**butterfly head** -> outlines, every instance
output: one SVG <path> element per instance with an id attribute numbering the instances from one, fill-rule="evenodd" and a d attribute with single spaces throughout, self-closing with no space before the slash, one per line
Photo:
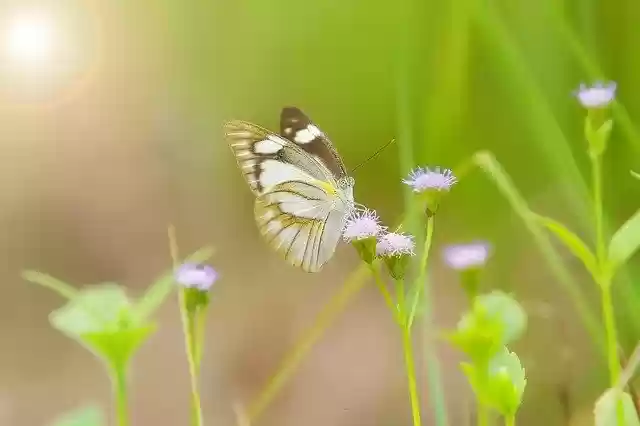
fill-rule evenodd
<path id="1" fill-rule="evenodd" d="M 342 194 L 341 200 L 346 206 L 348 213 L 352 212 L 355 208 L 355 205 L 353 193 L 353 189 L 355 184 L 355 178 L 346 175 L 338 179 L 337 185 L 340 190 L 339 192 Z"/>
<path id="2" fill-rule="evenodd" d="M 355 184 L 355 180 L 353 177 L 349 176 L 343 176 L 338 179 L 337 183 L 339 188 L 345 190 L 349 189 L 350 187 L 352 190 Z"/>

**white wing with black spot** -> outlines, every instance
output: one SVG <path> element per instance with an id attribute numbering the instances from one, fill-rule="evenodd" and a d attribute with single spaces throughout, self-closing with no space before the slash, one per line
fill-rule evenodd
<path id="1" fill-rule="evenodd" d="M 302 172 L 322 181 L 334 181 L 331 173 L 323 164 L 290 141 L 257 125 L 243 121 L 232 121 L 225 124 L 224 129 L 226 138 L 236 158 L 239 167 L 253 192 L 257 195 L 269 188 L 279 183 L 294 180 L 304 179 Z"/>
<path id="2" fill-rule="evenodd" d="M 297 109 L 285 108 L 281 117 L 284 130 L 290 129 L 288 137 L 283 137 L 254 124 L 243 121 L 232 121 L 224 124 L 225 136 L 236 158 L 238 165 L 256 198 L 254 208 L 255 218 L 261 232 L 270 246 L 283 255 L 288 262 L 308 272 L 317 272 L 332 256 L 340 239 L 346 219 L 353 209 L 353 179 L 347 176 L 342 162 L 331 143 L 309 119 Z"/>

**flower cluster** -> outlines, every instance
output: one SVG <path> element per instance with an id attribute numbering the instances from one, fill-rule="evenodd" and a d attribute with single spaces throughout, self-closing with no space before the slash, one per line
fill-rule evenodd
<path id="1" fill-rule="evenodd" d="M 361 208 L 353 212 L 347 219 L 342 235 L 344 240 L 353 244 L 357 250 L 362 260 L 370 265 L 376 257 L 384 259 L 391 274 L 395 278 L 402 278 L 408 258 L 414 256 L 415 242 L 413 236 L 397 232 L 388 232 L 386 227 L 381 225 L 379 217 L 375 211 L 365 208 Z M 413 192 L 424 197 L 427 201 L 426 209 L 428 216 L 433 216 L 437 209 L 440 193 L 448 192 L 458 180 L 450 169 L 420 167 L 413 170 L 403 182 L 412 188 Z"/>
<path id="2" fill-rule="evenodd" d="M 353 244 L 360 256 L 362 260 L 370 265 L 376 257 L 387 258 L 399 258 L 407 256 L 412 256 L 414 253 L 414 244 L 412 236 L 392 232 L 388 232 L 386 227 L 381 225 L 379 217 L 374 211 L 366 208 L 362 208 L 353 212 L 347 219 L 342 235 L 344 240 Z"/>

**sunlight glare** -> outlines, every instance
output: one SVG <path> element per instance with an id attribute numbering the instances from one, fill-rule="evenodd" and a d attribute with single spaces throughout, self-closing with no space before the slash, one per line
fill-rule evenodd
<path id="1" fill-rule="evenodd" d="M 16 16 L 9 24 L 7 38 L 7 49 L 9 57 L 17 62 L 30 63 L 46 61 L 50 58 L 53 48 L 53 34 L 50 22 L 44 16 L 35 15 L 30 15 Z"/>

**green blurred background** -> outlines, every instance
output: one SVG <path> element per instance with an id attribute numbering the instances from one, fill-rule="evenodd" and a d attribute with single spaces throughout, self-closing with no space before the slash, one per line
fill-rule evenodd
<path id="1" fill-rule="evenodd" d="M 534 210 L 564 221 L 589 241 L 588 166 L 582 134 L 583 113 L 572 94 L 582 80 L 613 79 L 620 85 L 613 138 L 605 160 L 605 200 L 611 224 L 620 224 L 637 209 L 640 187 L 628 170 L 640 168 L 640 137 L 634 122 L 640 113 L 639 3 L 635 0 L 439 1 L 245 1 L 3 0 L 0 6 L 0 141 L 0 276 L 4 290 L 0 299 L 0 425 L 45 425 L 54 415 L 93 400 L 109 408 L 109 383 L 100 365 L 78 345 L 49 328 L 46 314 L 63 303 L 58 296 L 20 280 L 20 270 L 33 267 L 78 285 L 108 281 L 121 282 L 137 294 L 170 264 L 165 228 L 175 223 L 181 249 L 186 253 L 208 243 L 216 247 L 213 263 L 222 275 L 213 292 L 203 384 L 203 400 L 207 424 L 234 425 L 233 402 L 250 402 L 358 262 L 354 252 L 344 245 L 321 274 L 308 275 L 286 265 L 264 245 L 254 226 L 251 196 L 221 135 L 223 121 L 240 117 L 276 130 L 281 106 L 300 106 L 330 135 L 349 167 L 354 167 L 395 136 L 398 142 L 356 172 L 356 200 L 379 211 L 386 224 L 398 224 L 408 195 L 399 180 L 415 165 L 457 166 L 480 148 L 493 152 Z M 485 279 L 485 287 L 513 291 L 530 313 L 527 337 L 515 346 L 530 377 L 519 425 L 591 425 L 592 403 L 606 385 L 606 369 L 569 296 L 542 256 L 532 237 L 489 178 L 476 170 L 463 179 L 439 211 L 434 250 L 448 243 L 487 238 L 496 246 Z M 297 373 L 256 424 L 260 426 L 388 425 L 409 424 L 410 415 L 397 330 L 373 286 L 359 293 L 297 369 Z M 168 303 L 161 312 L 161 331 L 138 354 L 131 384 L 134 425 L 186 425 L 188 382 L 176 303 Z M 616 284 L 622 347 L 629 353 L 640 335 L 637 256 Z M 452 425 L 467 425 L 472 398 L 457 365 L 461 357 L 444 343 L 439 346 Z M 457 282 L 434 253 L 432 271 L 437 326 L 453 327 L 465 306 Z M 25 55 L 11 40 L 16 21 L 28 16 L 46 23 L 49 48 Z M 599 315 L 596 288 L 570 254 L 559 251 L 596 319 Z M 424 366 L 419 361 L 426 425 L 431 421 Z"/>

